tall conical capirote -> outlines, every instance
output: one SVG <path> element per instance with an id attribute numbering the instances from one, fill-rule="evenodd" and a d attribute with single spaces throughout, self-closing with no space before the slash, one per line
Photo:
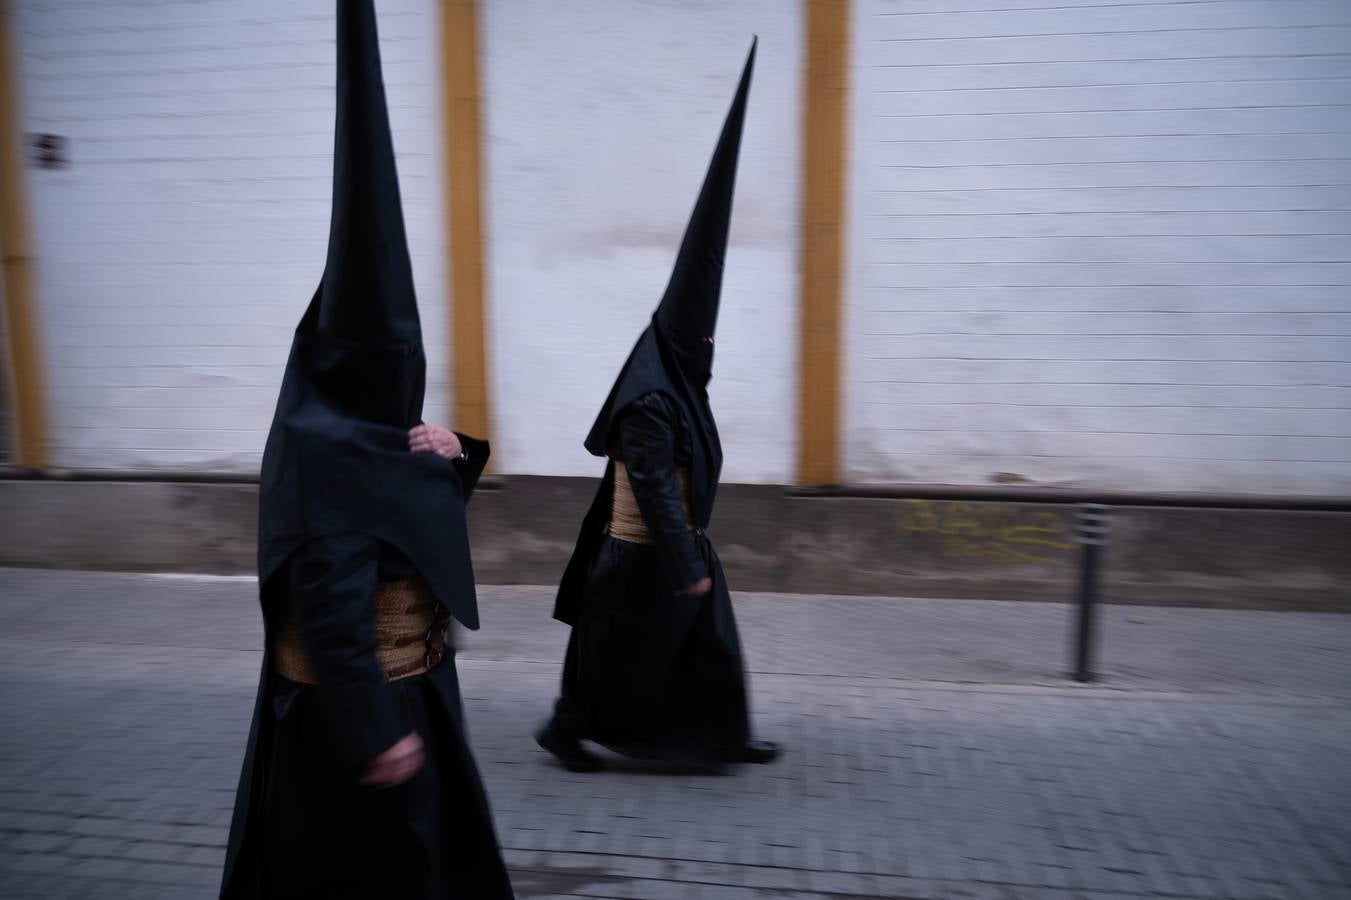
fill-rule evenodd
<path id="1" fill-rule="evenodd" d="M 421 336 L 382 72 L 373 0 L 337 0 L 337 94 L 332 207 L 327 260 L 317 308 L 317 329 L 329 336 L 363 344 L 420 344 Z"/>
<path id="2" fill-rule="evenodd" d="M 715 333 L 743 126 L 758 40 L 753 40 L 738 86 L 681 243 L 671 276 L 655 316 L 656 324 L 682 354 L 702 355 L 706 346 L 711 358 L 711 339 Z M 702 373 L 691 372 L 695 378 Z"/>

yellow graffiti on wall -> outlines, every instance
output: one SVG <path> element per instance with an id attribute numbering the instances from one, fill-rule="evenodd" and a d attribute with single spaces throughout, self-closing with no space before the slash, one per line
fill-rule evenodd
<path id="1" fill-rule="evenodd" d="M 1008 564 L 1051 564 L 1063 560 L 1065 552 L 1073 548 L 1064 519 L 1052 511 L 1011 504 L 977 504 L 941 501 L 910 500 L 900 503 L 898 530 L 904 534 L 933 536 L 941 556 L 955 559 L 978 560 Z"/>

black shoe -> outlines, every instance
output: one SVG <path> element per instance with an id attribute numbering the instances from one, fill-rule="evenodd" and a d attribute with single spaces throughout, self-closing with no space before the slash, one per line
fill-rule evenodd
<path id="1" fill-rule="evenodd" d="M 585 748 L 577 738 L 560 735 L 551 721 L 538 731 L 535 738 L 539 746 L 556 757 L 567 770 L 580 773 L 588 773 L 600 771 L 605 768 L 603 759 Z"/>
<path id="2" fill-rule="evenodd" d="M 749 740 L 744 747 L 740 761 L 744 763 L 757 764 L 767 764 L 773 762 L 780 755 L 781 749 L 777 743 L 763 740 Z"/>

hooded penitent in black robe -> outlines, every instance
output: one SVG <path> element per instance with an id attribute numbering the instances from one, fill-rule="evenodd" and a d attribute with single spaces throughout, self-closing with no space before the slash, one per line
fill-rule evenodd
<path id="1" fill-rule="evenodd" d="M 742 655 L 732 606 L 719 559 L 707 536 L 722 462 L 722 450 L 707 391 L 739 148 L 754 57 L 753 45 L 665 292 L 657 310 L 623 368 L 586 441 L 587 451 L 610 459 L 556 597 L 555 617 L 573 626 L 564 666 L 561 693 L 550 728 L 568 739 L 588 739 L 633 757 L 691 762 L 740 760 L 750 733 Z M 616 460 L 622 460 L 652 543 L 632 543 L 609 534 Z M 681 592 L 705 577 L 712 577 L 712 591 L 700 596 Z M 678 470 L 689 469 L 687 521 Z"/>
<path id="2" fill-rule="evenodd" d="M 465 454 L 458 461 L 409 450 L 409 430 L 421 422 L 426 367 L 402 215 L 371 0 L 337 0 L 337 109 L 332 216 L 328 257 L 322 281 L 296 331 L 264 455 L 260 479 L 259 584 L 267 638 L 261 679 L 229 839 L 220 897 L 232 899 L 512 897 L 480 776 L 468 745 L 452 648 L 431 671 L 387 684 L 376 658 L 373 607 L 377 584 L 397 579 L 422 580 L 450 615 L 472 630 L 478 619 L 464 508 L 489 455 L 486 443 L 462 437 Z M 424 741 L 425 762 L 413 780 L 386 790 L 358 784 L 373 758 L 413 731 Z M 319 685 L 296 683 L 274 671 L 274 644 L 281 624 L 294 624 Z"/>

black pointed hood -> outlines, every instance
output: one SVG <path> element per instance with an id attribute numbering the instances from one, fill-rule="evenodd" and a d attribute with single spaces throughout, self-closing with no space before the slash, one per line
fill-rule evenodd
<path id="1" fill-rule="evenodd" d="M 381 68 L 373 0 L 337 0 L 337 96 L 332 211 L 327 259 L 321 283 L 296 330 L 262 464 L 260 476 L 259 573 L 263 587 L 297 548 L 314 537 L 340 533 L 366 534 L 396 548 L 412 561 L 448 609 L 468 628 L 478 624 L 464 515 L 465 494 L 453 463 L 438 456 L 409 452 L 407 431 L 421 422 L 426 368 Z"/>
<path id="2" fill-rule="evenodd" d="M 753 40 L 738 87 L 678 254 L 673 273 L 650 326 L 644 331 L 616 381 L 584 444 L 593 455 L 605 456 L 613 423 L 626 407 L 646 393 L 664 392 L 679 404 L 696 440 L 691 482 L 691 504 L 696 523 L 706 528 L 711 513 L 722 461 L 721 445 L 706 390 L 711 371 L 712 337 L 716 324 L 740 144 L 756 50 Z"/>
<path id="3" fill-rule="evenodd" d="M 678 355 L 690 379 L 707 381 L 711 373 L 712 339 L 715 334 L 742 133 L 748 96 L 758 41 L 753 40 L 739 84 L 682 241 L 669 282 L 653 320 Z"/>

